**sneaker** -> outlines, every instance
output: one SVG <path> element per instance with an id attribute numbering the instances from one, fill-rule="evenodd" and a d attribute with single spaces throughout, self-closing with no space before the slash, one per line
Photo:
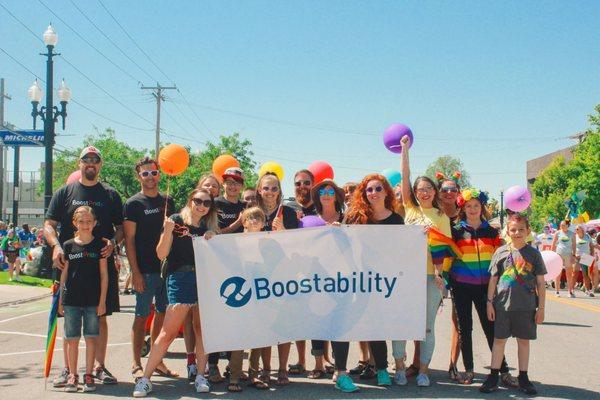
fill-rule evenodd
<path id="1" fill-rule="evenodd" d="M 137 382 L 134 389 L 133 396 L 134 397 L 138 398 L 147 396 L 151 391 L 152 393 L 152 384 L 148 378 L 144 377 L 141 377 Z"/>
<path id="2" fill-rule="evenodd" d="M 57 388 L 64 387 L 66 384 L 68 380 L 69 376 L 69 370 L 65 367 L 59 374 L 59 375 L 54 378 L 53 383 L 53 387 Z"/>
<path id="3" fill-rule="evenodd" d="M 427 374 L 421 373 L 420 372 L 417 376 L 416 380 L 417 386 L 422 387 L 429 387 L 430 385 L 430 380 Z"/>
<path id="4" fill-rule="evenodd" d="M 406 371 L 405 369 L 402 370 L 400 370 L 396 371 L 394 378 L 394 381 L 396 385 L 403 386 L 407 385 L 408 381 L 407 382 Z"/>
<path id="5" fill-rule="evenodd" d="M 370 365 L 366 365 L 363 370 L 359 375 L 359 379 L 364 380 L 366 380 L 373 379 L 376 375 L 375 371 L 374 366 Z"/>
<path id="6" fill-rule="evenodd" d="M 187 370 L 188 380 L 190 382 L 194 382 L 198 374 L 197 365 L 195 364 L 191 364 L 187 366 Z"/>
<path id="7" fill-rule="evenodd" d="M 96 390 L 96 387 L 93 375 L 91 374 L 85 374 L 84 377 L 83 392 L 92 392 Z"/>
<path id="8" fill-rule="evenodd" d="M 100 366 L 102 367 L 97 367 L 95 370 L 95 378 L 99 380 L 104 384 L 117 384 L 117 379 L 104 367 L 106 366 Z"/>
<path id="9" fill-rule="evenodd" d="M 386 369 L 382 369 L 377 371 L 377 385 L 380 386 L 390 386 L 391 384 L 391 380 L 388 372 Z"/>
<path id="10" fill-rule="evenodd" d="M 537 390 L 536 390 L 534 385 L 531 382 L 528 377 L 523 378 L 519 376 L 519 387 L 521 391 L 528 395 L 533 395 L 537 394 Z"/>
<path id="11" fill-rule="evenodd" d="M 574 293 L 575 292 L 570 292 L 569 295 L 570 298 L 576 298 L 576 297 Z"/>
<path id="12" fill-rule="evenodd" d="M 78 375 L 72 374 L 70 374 L 66 383 L 64 386 L 64 391 L 67 392 L 77 392 L 78 390 Z"/>
<path id="13" fill-rule="evenodd" d="M 555 294 L 556 297 L 561 297 L 560 292 L 558 291 L 556 291 Z"/>
<path id="14" fill-rule="evenodd" d="M 343 392 L 348 393 L 354 392 L 359 390 L 350 377 L 350 376 L 343 374 L 345 375 L 340 375 L 337 379 L 336 383 L 335 388 Z"/>
<path id="15" fill-rule="evenodd" d="M 352 375 L 360 375 L 368 365 L 368 363 L 360 361 L 359 361 L 358 365 L 350 370 L 349 369 L 349 374 Z"/>
<path id="16" fill-rule="evenodd" d="M 210 388 L 208 380 L 203 376 L 201 375 L 197 375 L 194 384 L 197 393 L 205 393 L 210 391 Z"/>
<path id="17" fill-rule="evenodd" d="M 483 393 L 490 393 L 495 391 L 498 390 L 498 376 L 496 375 L 489 374 L 481 387 L 480 385 L 479 391 Z"/>

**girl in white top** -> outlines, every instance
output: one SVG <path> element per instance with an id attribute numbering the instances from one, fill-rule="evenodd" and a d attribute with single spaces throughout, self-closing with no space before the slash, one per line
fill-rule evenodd
<path id="1" fill-rule="evenodd" d="M 563 261 L 563 267 L 566 271 L 567 285 L 570 297 L 574 298 L 575 296 L 573 292 L 574 288 L 573 275 L 573 258 L 575 255 L 575 242 L 573 233 L 569 231 L 570 222 L 566 220 L 563 220 L 560 225 L 560 229 L 554 234 L 552 245 L 552 251 L 554 251 L 560 255 Z M 560 298 L 560 293 L 561 273 L 555 278 L 555 286 L 556 296 Z"/>
<path id="2" fill-rule="evenodd" d="M 574 240 L 576 249 L 574 271 L 574 275 L 573 279 L 575 280 L 580 267 L 582 271 L 584 290 L 588 295 L 590 297 L 595 297 L 593 291 L 592 282 L 593 278 L 590 265 L 582 264 L 581 261 L 581 256 L 586 255 L 590 256 L 594 254 L 594 250 L 593 241 L 590 236 L 586 233 L 583 225 L 578 225 L 575 231 L 575 235 Z"/>

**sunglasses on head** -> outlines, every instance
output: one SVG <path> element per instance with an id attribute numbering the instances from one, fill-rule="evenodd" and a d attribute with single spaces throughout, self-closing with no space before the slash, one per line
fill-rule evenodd
<path id="1" fill-rule="evenodd" d="M 85 156 L 81 158 L 81 161 L 86 164 L 99 164 L 101 161 L 99 157 L 95 156 Z"/>
<path id="2" fill-rule="evenodd" d="M 440 190 L 441 192 L 446 193 L 458 193 L 458 188 L 454 187 L 442 187 Z"/>
<path id="3" fill-rule="evenodd" d="M 311 185 L 311 181 L 309 180 L 298 180 L 300 181 L 296 181 L 295 184 L 296 187 L 305 186 L 309 186 Z"/>
<path id="4" fill-rule="evenodd" d="M 198 206 L 202 205 L 207 208 L 211 206 L 213 202 L 211 201 L 213 200 L 205 200 L 198 198 L 193 198 L 192 200 L 195 205 Z"/>
<path id="5" fill-rule="evenodd" d="M 336 194 L 335 193 L 334 189 L 333 189 L 329 188 L 331 189 L 320 189 L 319 192 L 319 196 L 328 196 L 332 197 Z"/>
<path id="6" fill-rule="evenodd" d="M 155 177 L 159 175 L 159 171 L 157 170 L 147 170 L 139 172 L 138 176 L 145 178 L 151 175 L 151 176 Z"/>
<path id="7" fill-rule="evenodd" d="M 376 192 L 378 193 L 383 191 L 384 190 L 383 186 L 378 186 L 374 187 L 368 187 L 366 188 L 366 192 L 370 194 Z"/>
<path id="8" fill-rule="evenodd" d="M 274 193 L 278 192 L 279 190 L 280 189 L 276 186 L 270 187 L 264 186 L 266 187 L 262 187 L 262 191 L 264 192 L 268 192 L 270 191 Z"/>

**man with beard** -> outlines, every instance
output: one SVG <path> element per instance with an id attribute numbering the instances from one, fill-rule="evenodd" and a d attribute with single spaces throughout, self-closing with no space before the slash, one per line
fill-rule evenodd
<path id="1" fill-rule="evenodd" d="M 161 277 L 161 264 L 156 253 L 156 249 L 160 236 L 165 216 L 169 216 L 175 212 L 175 206 L 173 200 L 160 193 L 158 187 L 160 176 L 157 162 L 149 157 L 143 157 L 135 166 L 136 175 L 142 190 L 127 200 L 124 206 L 124 232 L 127 257 L 131 268 L 133 285 L 136 298 L 135 316 L 131 331 L 133 356 L 132 374 L 136 379 L 143 376 L 143 369 L 141 365 L 141 351 L 144 339 L 145 326 L 154 299 L 155 310 L 151 333 L 151 344 L 155 341 L 163 324 L 167 303 L 166 290 L 165 285 Z M 175 377 L 179 375 L 169 370 L 162 362 L 157 367 L 156 372 L 162 376 Z"/>
<path id="2" fill-rule="evenodd" d="M 302 216 L 317 215 L 317 211 L 312 201 L 310 192 L 314 183 L 314 175 L 308 170 L 304 169 L 299 171 L 294 175 L 295 195 L 296 201 L 301 208 Z"/>
<path id="3" fill-rule="evenodd" d="M 74 211 L 81 206 L 90 206 L 96 215 L 97 223 L 93 230 L 94 237 L 100 237 L 106 244 L 101 251 L 102 257 L 107 257 L 108 269 L 108 288 L 106 302 L 106 314 L 100 317 L 100 333 L 96 346 L 96 366 L 94 372 L 95 378 L 106 384 L 116 384 L 117 380 L 105 367 L 105 361 L 108 338 L 107 316 L 120 311 L 118 287 L 118 272 L 115 266 L 114 251 L 116 244 L 123 239 L 123 228 L 122 202 L 118 193 L 111 187 L 99 181 L 99 176 L 102 165 L 102 158 L 99 150 L 93 146 L 88 146 L 81 151 L 79 163 L 81 177 L 79 181 L 63 186 L 56 191 L 51 200 L 44 223 L 44 233 L 47 244 L 53 248 L 52 259 L 56 274 L 55 280 L 60 279 L 60 273 L 66 264 L 62 244 L 66 241 L 74 237 L 74 227 L 72 223 Z M 69 373 L 68 368 L 66 367 L 53 382 L 55 387 L 65 386 Z M 67 366 L 66 357 L 67 346 L 64 346 L 65 364 Z M 60 224 L 60 233 L 57 237 L 56 230 Z"/>

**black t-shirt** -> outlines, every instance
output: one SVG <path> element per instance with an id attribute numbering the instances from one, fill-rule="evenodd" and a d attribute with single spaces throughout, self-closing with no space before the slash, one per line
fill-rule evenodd
<path id="1" fill-rule="evenodd" d="M 299 223 L 295 209 L 287 205 L 283 205 L 283 224 L 286 229 L 296 229 L 299 227 Z M 264 231 L 272 231 L 272 223 L 277 214 L 278 208 L 274 212 L 267 216 L 265 224 Z"/>
<path id="2" fill-rule="evenodd" d="M 237 220 L 241 212 L 247 207 L 247 203 L 240 200 L 236 204 L 228 200 L 223 196 L 215 198 L 215 205 L 217 209 L 218 215 L 218 222 L 220 230 L 229 226 Z M 240 228 L 230 233 L 238 233 L 243 232 L 243 226 L 238 227 Z"/>
<path id="3" fill-rule="evenodd" d="M 138 265 L 140 272 L 145 274 L 152 273 L 160 273 L 160 268 L 161 264 L 156 254 L 156 247 L 158 243 L 162 229 L 165 212 L 165 205 L 167 205 L 167 217 L 174 213 L 175 207 L 173 199 L 169 197 L 168 199 L 160 193 L 154 197 L 147 196 L 140 192 L 128 199 L 125 204 L 123 214 L 124 220 L 136 222 L 135 245 Z"/>
<path id="4" fill-rule="evenodd" d="M 174 214 L 170 217 L 176 224 L 173 234 L 173 238 L 171 248 L 167 260 L 168 272 L 175 272 L 180 268 L 186 265 L 195 265 L 194 251 L 193 246 L 192 237 L 203 236 L 208 230 L 203 220 L 200 221 L 200 227 L 195 227 L 184 223 L 180 214 Z"/>
<path id="5" fill-rule="evenodd" d="M 99 262 L 101 258 L 101 250 L 105 244 L 101 239 L 95 237 L 90 243 L 83 245 L 76 243 L 74 239 L 67 240 L 63 245 L 65 258 L 68 263 L 68 268 L 63 295 L 63 305 L 68 306 L 98 306 L 101 288 Z"/>
<path id="6" fill-rule="evenodd" d="M 393 225 L 403 225 L 404 221 L 402 217 L 398 214 L 394 212 L 393 211 L 391 215 L 386 218 L 382 220 L 375 222 L 369 222 L 369 224 Z"/>
<path id="7" fill-rule="evenodd" d="M 123 219 L 122 201 L 118 193 L 111 187 L 106 184 L 98 182 L 95 186 L 86 186 L 78 182 L 63 186 L 54 193 L 47 211 L 46 218 L 52 220 L 57 221 L 60 225 L 59 241 L 61 244 L 74 237 L 74 227 L 72 223 L 72 218 L 75 210 L 81 206 L 89 206 L 93 209 L 97 219 L 97 223 L 93 231 L 93 236 L 97 238 L 103 238 L 112 239 L 114 236 L 114 226 L 122 225 Z"/>
<path id="8" fill-rule="evenodd" d="M 315 204 L 314 203 L 307 207 L 302 206 L 302 212 L 304 216 L 315 216 L 318 214 L 317 211 Z"/>

